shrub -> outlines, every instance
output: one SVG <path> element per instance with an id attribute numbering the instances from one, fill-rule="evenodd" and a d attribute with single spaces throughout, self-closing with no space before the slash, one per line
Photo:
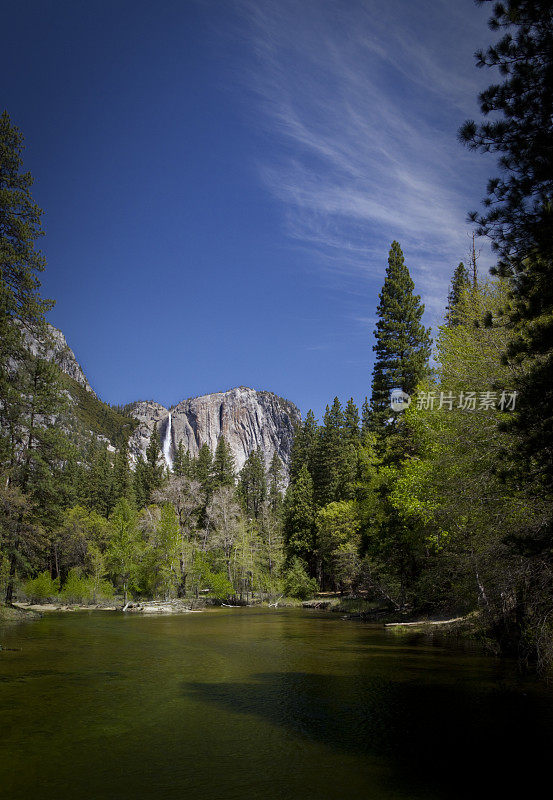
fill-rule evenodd
<path id="1" fill-rule="evenodd" d="M 36 578 L 27 580 L 23 585 L 23 590 L 25 595 L 31 603 L 56 599 L 59 591 L 59 578 L 53 579 L 48 570 L 43 571 Z"/>
<path id="2" fill-rule="evenodd" d="M 316 580 L 308 576 L 305 563 L 300 558 L 294 558 L 284 576 L 284 588 L 286 595 L 303 600 L 313 596 L 318 589 Z"/>
<path id="3" fill-rule="evenodd" d="M 233 592 L 233 586 L 224 572 L 217 573 L 210 573 L 208 577 L 208 584 L 213 595 L 221 601 L 227 599 Z"/>
<path id="4" fill-rule="evenodd" d="M 82 576 L 79 570 L 75 568 L 69 571 L 67 580 L 62 589 L 60 594 L 65 602 L 74 603 L 84 603 L 95 602 L 100 599 L 108 599 L 112 597 L 114 593 L 114 589 L 111 583 L 105 579 L 95 583 L 94 578 Z"/>

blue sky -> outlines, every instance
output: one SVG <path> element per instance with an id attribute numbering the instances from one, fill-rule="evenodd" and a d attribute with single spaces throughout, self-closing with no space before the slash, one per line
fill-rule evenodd
<path id="1" fill-rule="evenodd" d="M 111 404 L 151 398 L 169 406 L 186 397 L 243 385 L 271 390 L 320 415 L 333 397 L 362 399 L 369 393 L 375 311 L 391 240 L 398 239 L 426 308 L 428 325 L 440 321 L 451 271 L 469 250 L 467 211 L 478 207 L 494 163 L 465 150 L 455 138 L 463 119 L 477 115 L 477 93 L 492 77 L 475 69 L 473 51 L 489 42 L 488 7 L 478 8 L 469 0 L 190 0 L 21 0 L 2 4 L 3 47 L 0 52 L 0 102 L 26 136 L 25 164 L 35 178 L 34 196 L 45 211 L 43 249 L 48 261 L 42 288 L 58 302 L 49 319 L 64 332 L 96 391 Z M 481 271 L 492 263 L 487 246 L 482 242 Z"/>

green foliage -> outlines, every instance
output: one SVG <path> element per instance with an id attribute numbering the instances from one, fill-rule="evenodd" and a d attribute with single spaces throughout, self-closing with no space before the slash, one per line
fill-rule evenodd
<path id="1" fill-rule="evenodd" d="M 455 270 L 452 278 L 450 291 L 448 295 L 448 304 L 446 308 L 446 320 L 448 325 L 453 326 L 459 323 L 459 318 L 457 312 L 457 308 L 461 300 L 462 295 L 469 287 L 470 281 L 468 272 L 463 262 L 460 262 Z"/>
<path id="2" fill-rule="evenodd" d="M 198 456 L 194 464 L 193 471 L 194 478 L 199 481 L 206 496 L 209 496 L 212 490 L 212 472 L 213 458 L 209 446 L 205 443 L 203 443 L 199 451 Z"/>
<path id="3" fill-rule="evenodd" d="M 138 516 L 136 511 L 127 500 L 121 499 L 117 504 L 110 518 L 111 535 L 107 551 L 107 559 L 111 574 L 120 584 L 123 590 L 125 603 L 127 601 L 128 593 L 135 585 L 143 550 L 143 545 L 138 526 Z"/>
<path id="4" fill-rule="evenodd" d="M 227 442 L 225 437 L 221 436 L 218 440 L 211 468 L 212 476 L 211 485 L 213 489 L 223 486 L 235 486 L 235 468 L 234 457 Z"/>
<path id="5" fill-rule="evenodd" d="M 306 568 L 306 564 L 300 558 L 294 557 L 291 561 L 285 573 L 283 584 L 284 592 L 288 596 L 303 600 L 310 598 L 317 592 L 317 581 L 309 576 Z"/>
<path id="6" fill-rule="evenodd" d="M 136 461 L 133 488 L 133 493 L 139 508 L 142 508 L 152 503 L 155 493 L 159 491 L 163 484 L 165 473 L 165 468 L 162 459 L 162 453 L 160 441 L 157 429 L 157 423 L 155 423 L 146 452 L 146 459 L 140 458 Z"/>
<path id="7" fill-rule="evenodd" d="M 328 504 L 318 512 L 316 520 L 318 534 L 317 539 L 318 552 L 327 577 L 334 582 L 336 586 L 342 589 L 350 587 L 356 576 L 358 569 L 359 554 L 361 541 L 359 533 L 361 524 L 356 503 L 352 501 L 340 501 Z"/>
<path id="8" fill-rule="evenodd" d="M 247 515 L 256 519 L 260 516 L 262 506 L 267 494 L 267 483 L 265 471 L 263 453 L 259 450 L 254 450 L 249 455 L 240 473 L 239 480 L 239 489 L 244 505 L 245 510 Z"/>
<path id="9" fill-rule="evenodd" d="M 233 593 L 233 585 L 224 572 L 219 572 L 215 573 L 211 572 L 206 575 L 206 581 L 212 595 L 219 600 L 222 601 L 229 599 Z"/>
<path id="10" fill-rule="evenodd" d="M 519 260 L 537 252 L 551 254 L 553 250 L 553 152 L 550 144 L 553 131 L 553 96 L 551 92 L 551 79 L 553 68 L 553 19 L 550 0 L 508 0 L 504 3 L 494 3 L 490 26 L 494 31 L 503 30 L 505 34 L 485 51 L 479 50 L 476 54 L 477 67 L 498 69 L 503 83 L 491 85 L 479 95 L 480 110 L 487 119 L 479 124 L 469 119 L 460 130 L 460 139 L 473 150 L 497 154 L 500 174 L 489 181 L 485 201 L 486 213 L 470 215 L 479 226 L 479 234 L 489 235 L 502 260 L 501 266 L 508 273 L 523 268 Z"/>
<path id="11" fill-rule="evenodd" d="M 59 578 L 52 579 L 49 571 L 45 570 L 36 577 L 25 581 L 23 585 L 23 590 L 25 595 L 31 603 L 39 603 L 45 601 L 50 601 L 55 600 L 59 592 L 60 582 Z"/>
<path id="12" fill-rule="evenodd" d="M 431 341 L 429 332 L 421 323 L 424 307 L 419 296 L 414 294 L 414 284 L 411 278 L 399 242 L 393 241 L 390 249 L 384 285 L 380 293 L 377 311 L 378 319 L 374 336 L 377 343 L 372 347 L 376 355 L 373 373 L 371 404 L 371 427 L 380 437 L 385 438 L 395 431 L 395 425 L 388 423 L 389 419 L 397 419 L 389 404 L 391 390 L 398 387 L 411 395 L 427 372 Z"/>
<path id="13" fill-rule="evenodd" d="M 313 559 L 315 547 L 315 511 L 313 497 L 313 481 L 305 463 L 301 467 L 296 481 L 290 484 L 286 494 L 285 503 L 284 534 L 288 559 L 298 558 L 306 560 Z"/>
<path id="14" fill-rule="evenodd" d="M 100 599 L 109 599 L 113 597 L 114 589 L 110 581 L 102 580 L 97 583 L 93 577 L 83 576 L 78 568 L 73 568 L 69 573 L 66 581 L 61 590 L 60 595 L 64 602 L 71 603 L 87 603 L 96 602 Z"/>
<path id="15" fill-rule="evenodd" d="M 98 436 L 106 437 L 114 447 L 121 447 L 125 445 L 129 437 L 138 425 L 138 420 L 124 414 L 103 402 L 69 376 L 60 371 L 59 378 L 64 389 L 69 392 L 73 401 L 71 412 L 80 424 L 81 434 L 85 437 L 90 431 Z"/>
<path id="16" fill-rule="evenodd" d="M 146 545 L 142 560 L 142 574 L 146 581 L 149 595 L 160 595 L 166 600 L 175 595 L 181 578 L 179 557 L 181 552 L 180 546 L 181 542 L 178 518 L 173 506 L 167 503 L 160 508 L 153 506 L 144 510 L 141 516 L 141 528 L 146 534 Z"/>
<path id="17" fill-rule="evenodd" d="M 173 463 L 173 474 L 179 476 L 192 477 L 192 471 L 193 469 L 192 460 L 189 453 L 185 448 L 182 440 L 179 442 L 175 452 Z"/>

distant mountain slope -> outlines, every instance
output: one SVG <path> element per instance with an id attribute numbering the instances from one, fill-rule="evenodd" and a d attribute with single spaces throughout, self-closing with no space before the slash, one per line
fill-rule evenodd
<path id="1" fill-rule="evenodd" d="M 90 385 L 82 368 L 68 344 L 63 333 L 51 325 L 47 325 L 47 336 L 43 338 L 32 334 L 28 330 L 23 331 L 24 340 L 30 352 L 55 363 L 60 369 L 63 387 L 70 400 L 69 409 L 58 422 L 77 445 L 81 445 L 93 436 L 103 441 L 107 441 L 113 448 L 118 448 L 127 440 L 138 424 L 135 419 L 124 414 L 100 400 Z"/>
<path id="2" fill-rule="evenodd" d="M 132 461 L 145 454 L 155 423 L 162 443 L 167 433 L 170 413 L 172 422 L 169 449 L 172 454 L 181 440 L 192 456 L 196 456 L 205 442 L 214 453 L 219 438 L 224 434 L 235 458 L 236 468 L 240 470 L 251 451 L 260 447 L 267 465 L 277 451 L 287 473 L 295 427 L 301 420 L 300 412 L 293 403 L 270 392 L 241 387 L 188 399 L 169 409 L 153 401 L 139 401 L 120 408 L 111 407 L 100 400 L 91 387 L 82 368 L 61 331 L 48 325 L 48 342 L 40 341 L 26 332 L 25 339 L 30 350 L 56 363 L 61 371 L 64 388 L 71 399 L 71 409 L 61 423 L 78 443 L 92 434 L 117 449 L 127 438 Z"/>

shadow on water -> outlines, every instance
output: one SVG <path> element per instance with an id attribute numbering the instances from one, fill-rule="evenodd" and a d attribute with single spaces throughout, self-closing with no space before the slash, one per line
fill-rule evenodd
<path id="1" fill-rule="evenodd" d="M 549 765 L 553 736 L 553 719 L 540 704 L 539 696 L 530 695 L 515 688 L 485 685 L 475 691 L 474 685 L 409 682 L 396 682 L 383 678 L 314 674 L 306 672 L 256 674 L 251 682 L 222 683 L 190 682 L 181 685 L 186 696 L 239 713 L 258 716 L 297 735 L 344 752 L 384 757 L 390 764 L 399 791 L 422 792 L 428 797 L 469 798 L 526 796 L 532 784 L 550 780 Z"/>

